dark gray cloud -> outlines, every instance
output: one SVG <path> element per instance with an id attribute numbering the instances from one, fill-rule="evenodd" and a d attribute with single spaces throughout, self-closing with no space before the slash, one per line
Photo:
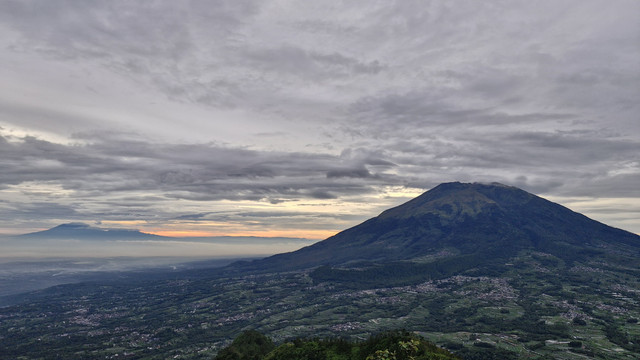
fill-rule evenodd
<path id="1" fill-rule="evenodd" d="M 603 178 L 619 182 L 615 188 L 601 190 L 601 196 L 618 196 L 622 193 L 632 196 L 640 196 L 634 181 L 637 174 L 623 172 L 634 169 L 640 161 L 640 142 L 622 139 L 615 136 L 604 137 L 601 133 L 551 133 L 534 131 L 493 134 L 490 138 L 479 138 L 461 132 L 457 138 L 445 139 L 442 135 L 424 140 L 410 136 L 402 140 L 382 141 L 365 149 L 347 150 L 339 156 L 317 153 L 293 153 L 262 151 L 226 147 L 208 144 L 157 144 L 136 140 L 104 137 L 85 144 L 62 145 L 31 137 L 12 142 L 0 137 L 0 149 L 4 155 L 1 161 L 6 170 L 0 176 L 0 182 L 5 186 L 35 181 L 55 183 L 65 190 L 72 190 L 82 197 L 93 197 L 149 193 L 158 195 L 144 198 L 124 197 L 111 203 L 124 207 L 143 209 L 146 204 L 167 198 L 205 201 L 220 200 L 297 200 L 307 198 L 330 199 L 342 196 L 374 194 L 377 186 L 405 185 L 412 180 L 437 181 L 442 169 L 454 176 L 490 178 L 513 174 L 502 180 L 522 182 L 520 177 L 533 173 L 557 179 L 550 182 L 555 187 L 567 183 L 596 181 Z M 615 174 L 616 165 L 622 173 Z"/>
<path id="2" fill-rule="evenodd" d="M 106 135 L 92 143 L 63 145 L 27 136 L 17 141 L 9 141 L 0 137 L 0 149 L 4 156 L 0 161 L 7 170 L 0 175 L 0 184 L 13 185 L 33 180 L 55 182 L 64 188 L 88 194 L 151 191 L 159 191 L 175 198 L 206 199 L 244 199 L 259 200 L 272 196 L 290 198 L 306 197 L 323 190 L 341 194 L 367 193 L 377 177 L 364 168 L 371 161 L 367 159 L 345 159 L 325 154 L 270 152 L 226 147 L 209 144 L 155 144 L 137 140 L 124 140 Z M 369 184 L 340 183 L 339 177 L 350 177 L 362 168 L 373 181 Z"/>
<path id="3" fill-rule="evenodd" d="M 328 81 L 334 78 L 338 78 L 360 74 L 376 74 L 385 68 L 376 60 L 366 63 L 361 61 L 356 58 L 349 57 L 339 53 L 324 54 L 310 50 L 289 46 L 275 48 L 269 48 L 253 50 L 240 58 L 245 61 L 249 60 L 248 66 L 281 73 L 285 76 L 297 75 L 306 80 L 314 80 L 317 82 L 323 82 Z"/>
<path id="4" fill-rule="evenodd" d="M 20 219 L 26 219 L 39 221 L 54 218 L 60 220 L 72 218 L 76 218 L 84 215 L 77 211 L 75 205 L 67 205 L 50 202 L 34 202 L 26 204 L 13 204 L 10 206 L 0 208 L 0 214 L 9 217 Z"/>
<path id="5" fill-rule="evenodd" d="M 257 1 L 111 2 L 12 0 L 0 2 L 0 77 L 0 187 L 5 227 L 31 217 L 45 220 L 47 211 L 78 220 L 140 220 L 154 225 L 213 222 L 268 228 L 293 226 L 297 222 L 308 228 L 320 218 L 319 228 L 336 230 L 359 216 L 354 211 L 376 211 L 393 204 L 399 189 L 414 194 L 444 181 L 499 181 L 557 197 L 640 198 L 638 187 L 640 172 L 640 62 L 640 2 L 629 0 L 471 2 L 423 1 L 382 2 L 356 1 L 340 4 Z M 325 213 L 309 211 L 309 206 L 325 202 L 341 210 L 332 228 Z M 262 206 L 283 215 L 296 208 L 295 221 L 274 215 L 268 225 Z"/>

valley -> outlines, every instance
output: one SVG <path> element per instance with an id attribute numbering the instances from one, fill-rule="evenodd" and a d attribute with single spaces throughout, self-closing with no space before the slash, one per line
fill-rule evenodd
<path id="1" fill-rule="evenodd" d="M 20 305 L 0 309 L 1 355 L 6 358 L 28 353 L 31 358 L 45 357 L 50 352 L 85 358 L 170 357 L 190 359 L 210 358 L 242 330 L 254 329 L 268 335 L 278 342 L 298 337 L 344 337 L 358 340 L 383 330 L 404 329 L 416 332 L 437 344 L 458 353 L 501 353 L 502 358 L 533 358 L 580 359 L 584 356 L 611 359 L 635 359 L 638 353 L 640 307 L 638 303 L 640 284 L 630 269 L 594 263 L 566 267 L 549 255 L 545 265 L 539 260 L 543 255 L 536 253 L 519 255 L 506 272 L 497 276 L 478 276 L 472 272 L 406 286 L 387 286 L 383 283 L 363 288 L 354 288 L 351 284 L 338 281 L 314 281 L 312 272 L 307 271 L 213 278 L 208 278 L 213 270 L 202 270 L 164 280 L 138 280 L 131 283 L 88 283 L 80 285 L 64 285 L 34 294 L 30 300 Z M 570 342 L 580 342 L 580 347 L 569 347 Z"/>
<path id="2" fill-rule="evenodd" d="M 4 299 L 13 305 L 0 308 L 0 358 L 47 358 L 52 354 L 64 358 L 103 359 L 139 358 L 152 359 L 210 359 L 245 330 L 257 330 L 278 344 L 298 338 L 342 338 L 361 342 L 373 334 L 401 329 L 413 332 L 465 359 L 636 359 L 640 353 L 640 236 L 598 223 L 561 206 L 510 186 L 450 183 L 435 188 L 421 196 L 328 239 L 296 251 L 255 260 L 238 261 L 223 267 L 196 267 L 173 272 L 140 272 L 129 276 L 67 284 Z"/>

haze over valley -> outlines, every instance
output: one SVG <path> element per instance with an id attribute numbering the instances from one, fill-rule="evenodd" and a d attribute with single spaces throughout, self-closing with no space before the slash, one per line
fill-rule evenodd
<path id="1" fill-rule="evenodd" d="M 222 266 L 241 258 L 256 258 L 299 249 L 315 242 L 314 240 L 291 238 L 231 237 L 195 237 L 183 238 L 152 235 L 129 229 L 109 229 L 92 226 L 82 223 L 67 223 L 44 231 L 0 238 L 1 253 L 0 258 L 0 297 L 61 284 L 123 276 L 126 271 L 174 271 L 192 268 Z"/>

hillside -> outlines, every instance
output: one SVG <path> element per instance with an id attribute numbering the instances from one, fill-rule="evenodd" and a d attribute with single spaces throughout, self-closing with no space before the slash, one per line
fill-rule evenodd
<path id="1" fill-rule="evenodd" d="M 210 359 L 245 330 L 255 330 L 271 338 L 279 347 L 300 338 L 341 338 L 358 341 L 377 333 L 399 329 L 411 331 L 465 359 L 554 359 L 575 360 L 589 358 L 636 360 L 640 351 L 640 247 L 640 236 L 604 225 L 520 189 L 499 185 L 449 183 L 441 185 L 408 202 L 326 240 L 300 250 L 255 261 L 234 263 L 222 269 L 201 269 L 172 273 L 170 277 L 155 277 L 144 274 L 106 282 L 93 282 L 55 287 L 25 296 L 19 305 L 0 308 L 0 358 L 46 358 L 52 353 L 72 358 L 161 358 Z"/>

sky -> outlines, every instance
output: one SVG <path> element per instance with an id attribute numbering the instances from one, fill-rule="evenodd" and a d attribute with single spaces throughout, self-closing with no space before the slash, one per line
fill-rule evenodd
<path id="1" fill-rule="evenodd" d="M 443 182 L 498 182 L 522 188 L 610 225 L 640 234 L 640 2 L 635 0 L 451 1 L 279 1 L 273 0 L 167 1 L 3 0 L 0 6 L 0 234 L 9 235 L 41 230 L 69 222 L 83 222 L 100 227 L 137 229 L 155 234 L 175 236 L 277 236 L 323 239 L 402 203 Z"/>

